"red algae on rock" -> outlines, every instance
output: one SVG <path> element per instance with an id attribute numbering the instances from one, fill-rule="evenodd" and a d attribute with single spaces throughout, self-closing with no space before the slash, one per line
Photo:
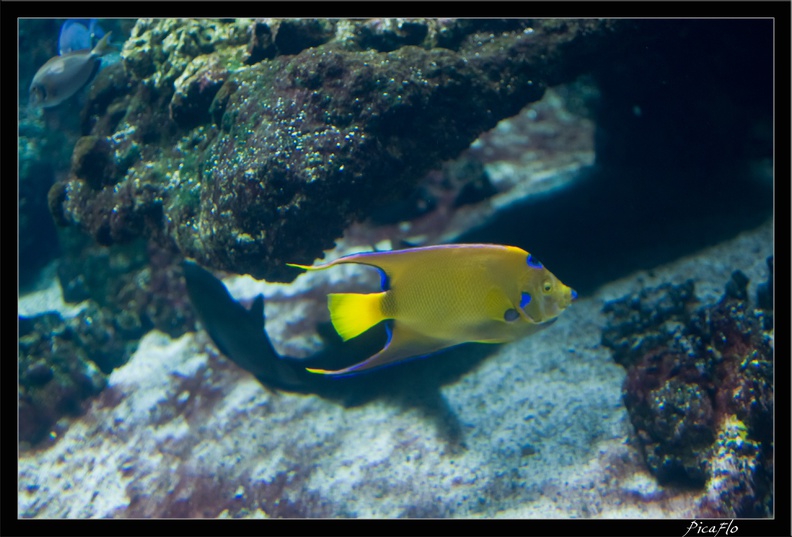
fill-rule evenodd
<path id="1" fill-rule="evenodd" d="M 702 507 L 709 517 L 763 517 L 772 515 L 773 440 L 773 365 L 772 328 L 768 333 L 763 322 L 766 312 L 748 300 L 747 276 L 735 270 L 722 298 L 717 304 L 692 311 L 691 307 L 678 308 L 675 316 L 656 314 L 651 322 L 638 323 L 638 311 L 662 311 L 661 303 L 674 303 L 673 295 L 692 298 L 692 282 L 688 282 L 689 289 L 680 295 L 680 286 L 665 286 L 605 304 L 604 312 L 611 314 L 611 321 L 603 333 L 603 344 L 613 349 L 615 359 L 627 369 L 623 397 L 648 467 L 661 483 L 705 487 L 707 491 Z"/>

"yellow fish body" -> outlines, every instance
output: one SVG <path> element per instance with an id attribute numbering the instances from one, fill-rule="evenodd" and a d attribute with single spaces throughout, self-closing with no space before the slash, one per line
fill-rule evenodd
<path id="1" fill-rule="evenodd" d="M 329 294 L 328 305 L 333 325 L 344 341 L 353 338 L 384 320 L 392 319 L 388 343 L 381 351 L 362 362 L 338 371 L 308 369 L 312 372 L 337 375 L 363 371 L 467 342 L 498 343 L 512 341 L 539 331 L 557 317 L 577 296 L 574 290 L 562 283 L 527 252 L 517 247 L 488 244 L 452 244 L 408 249 L 386 252 L 375 252 L 350 255 L 320 266 L 288 265 L 308 270 L 322 270 L 339 264 L 352 263 L 369 265 L 380 269 L 383 292 L 368 294 Z"/>

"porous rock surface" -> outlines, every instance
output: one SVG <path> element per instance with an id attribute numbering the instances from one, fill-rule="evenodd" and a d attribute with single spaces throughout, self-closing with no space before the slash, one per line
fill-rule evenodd
<path id="1" fill-rule="evenodd" d="M 311 24 L 288 21 L 139 20 L 122 50 L 123 66 L 95 86 L 83 120 L 87 136 L 76 145 L 70 178 L 53 186 L 49 204 L 57 223 L 79 225 L 103 245 L 115 244 L 142 235 L 169 242 L 204 265 L 277 281 L 290 281 L 298 274 L 284 262 L 309 263 L 330 247 L 352 221 L 365 217 L 374 205 L 403 195 L 428 171 L 463 151 L 478 135 L 542 97 L 546 86 L 568 81 L 588 69 L 607 40 L 625 22 L 604 20 L 422 21 L 346 21 Z"/>

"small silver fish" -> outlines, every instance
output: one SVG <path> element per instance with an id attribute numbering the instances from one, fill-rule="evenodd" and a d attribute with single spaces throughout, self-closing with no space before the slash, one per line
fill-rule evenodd
<path id="1" fill-rule="evenodd" d="M 102 56 L 113 50 L 108 41 L 112 32 L 108 32 L 97 44 L 93 49 L 87 49 L 69 52 L 63 55 L 56 56 L 47 61 L 37 72 L 32 81 L 29 91 L 29 101 L 31 106 L 38 107 L 54 107 L 73 95 L 89 82 L 99 67 Z"/>

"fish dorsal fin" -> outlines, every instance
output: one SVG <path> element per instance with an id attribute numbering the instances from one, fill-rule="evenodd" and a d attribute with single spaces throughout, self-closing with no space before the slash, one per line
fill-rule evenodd
<path id="1" fill-rule="evenodd" d="M 472 263 L 479 265 L 484 270 L 489 271 L 494 267 L 502 267 L 507 256 L 517 255 L 519 268 L 524 265 L 524 252 L 518 248 L 491 244 L 447 244 L 382 252 L 367 252 L 348 255 L 322 265 L 311 266 L 294 264 L 287 265 L 309 270 L 321 270 L 340 264 L 354 263 L 373 266 L 384 272 L 386 277 L 383 281 L 392 285 L 400 279 L 402 275 L 418 267 L 446 267 L 451 268 Z"/>
<path id="2" fill-rule="evenodd" d="M 338 264 L 353 263 L 374 266 L 385 272 L 390 283 L 393 284 L 400 279 L 401 275 L 419 266 L 444 267 L 455 267 L 472 260 L 486 267 L 486 257 L 500 258 L 508 248 L 503 246 L 482 244 L 469 245 L 465 244 L 448 244 L 383 252 L 366 252 L 342 257 L 322 266 L 313 268 L 325 268 Z"/>
<path id="3" fill-rule="evenodd" d="M 381 279 L 381 286 L 383 291 L 388 290 L 393 280 L 398 278 L 401 273 L 414 263 L 410 256 L 404 255 L 399 255 L 399 251 L 393 251 L 389 252 L 369 252 L 357 254 L 353 254 L 339 258 L 328 263 L 313 266 L 289 263 L 286 265 L 310 271 L 323 270 L 341 264 L 362 264 L 371 266 L 376 268 L 380 271 Z"/>
<path id="4" fill-rule="evenodd" d="M 109 41 L 112 31 L 109 31 L 103 36 L 97 44 L 91 51 L 91 55 L 94 57 L 100 57 L 109 53 L 114 50 L 113 46 L 111 45 Z"/>
<path id="5" fill-rule="evenodd" d="M 384 275 L 381 279 L 383 289 L 389 288 L 394 281 L 398 281 L 402 274 L 415 267 L 416 260 L 414 256 L 415 250 L 396 250 L 398 251 L 378 252 L 369 252 L 351 255 L 340 258 L 327 265 L 344 264 L 352 263 L 368 265 L 378 268 Z"/>

